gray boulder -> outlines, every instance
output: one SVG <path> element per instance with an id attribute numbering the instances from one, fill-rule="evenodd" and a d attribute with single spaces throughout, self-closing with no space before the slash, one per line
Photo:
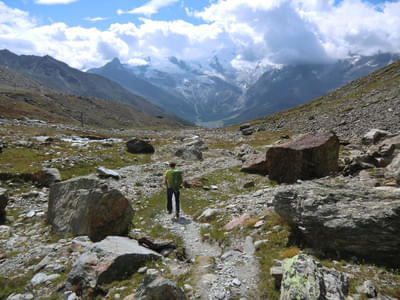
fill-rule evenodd
<path id="1" fill-rule="evenodd" d="M 40 170 L 32 174 L 32 180 L 37 184 L 41 186 L 49 187 L 53 184 L 61 181 L 61 176 L 59 170 L 55 168 L 47 168 Z"/>
<path id="2" fill-rule="evenodd" d="M 245 160 L 241 158 L 245 158 L 246 155 L 251 154 L 256 154 L 260 152 L 256 150 L 249 145 L 247 144 L 242 144 L 241 146 L 235 147 L 234 152 L 236 156 L 244 161 Z"/>
<path id="3" fill-rule="evenodd" d="M 126 142 L 127 150 L 128 152 L 136 154 L 141 154 L 139 153 L 146 154 L 151 154 L 155 152 L 154 148 L 150 143 L 149 141 L 134 138 Z"/>
<path id="4" fill-rule="evenodd" d="M 147 262 L 151 260 L 161 259 L 161 255 L 149 249 L 140 246 L 137 241 L 125 237 L 109 236 L 103 240 L 92 245 L 89 250 L 80 256 L 73 265 L 68 277 L 65 285 L 67 290 L 72 290 L 84 298 L 89 297 L 95 294 L 100 285 L 110 283 L 117 280 L 123 280 L 128 278 Z"/>
<path id="5" fill-rule="evenodd" d="M 47 218 L 47 222 L 52 225 L 52 232 L 65 236 L 71 233 L 75 235 L 88 235 L 92 241 L 98 241 L 109 235 L 119 235 L 127 233 L 133 217 L 134 212 L 128 200 L 123 196 L 121 192 L 115 189 L 109 189 L 107 185 L 94 177 L 80 177 L 54 184 L 50 188 Z"/>
<path id="6" fill-rule="evenodd" d="M 203 158 L 202 152 L 201 151 L 194 148 L 180 148 L 175 152 L 175 156 L 180 157 L 183 159 L 188 160 L 202 160 Z"/>
<path id="7" fill-rule="evenodd" d="M 400 258 L 398 251 L 400 244 L 400 194 L 396 189 L 386 190 L 376 189 L 354 184 L 352 185 L 320 180 L 316 182 L 308 182 L 277 192 L 274 198 L 274 207 L 277 213 L 284 218 L 304 241 L 308 246 L 318 249 L 331 256 L 353 256 L 381 264 L 400 265 Z"/>
<path id="8" fill-rule="evenodd" d="M 5 219 L 6 213 L 5 209 L 7 205 L 9 200 L 9 196 L 7 190 L 0 188 L 0 224 L 2 224 L 3 223 Z"/>
<path id="9" fill-rule="evenodd" d="M 278 182 L 291 183 L 295 182 L 299 179 L 305 180 L 324 177 L 336 173 L 338 169 L 339 140 L 335 134 L 329 133 L 310 133 L 302 136 L 290 143 L 278 146 L 272 147 L 267 151 L 266 157 L 268 174 L 270 179 Z"/>
<path id="10" fill-rule="evenodd" d="M 140 291 L 135 295 L 135 299 L 140 300 L 185 300 L 187 299 L 183 291 L 172 281 L 161 277 L 157 277 L 149 283 L 144 285 Z"/>
<path id="11" fill-rule="evenodd" d="M 378 143 L 381 139 L 391 135 L 391 133 L 390 132 L 378 129 L 371 129 L 370 131 L 363 136 L 362 140 L 361 140 L 363 144 L 368 145 L 374 144 Z"/>
<path id="12" fill-rule="evenodd" d="M 283 300 L 304 299 L 327 300 L 337 300 L 346 299 L 346 295 L 348 292 L 349 284 L 349 280 L 347 276 L 339 271 L 326 269 L 310 257 L 303 254 L 301 254 L 285 261 L 283 265 L 283 276 L 281 284 L 281 292 L 280 299 Z"/>

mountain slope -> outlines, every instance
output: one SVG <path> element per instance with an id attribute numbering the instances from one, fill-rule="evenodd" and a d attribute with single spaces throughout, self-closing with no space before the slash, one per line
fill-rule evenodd
<path id="1" fill-rule="evenodd" d="M 258 81 L 247 90 L 245 97 L 245 107 L 240 113 L 238 117 L 227 121 L 226 123 L 232 124 L 284 110 L 320 96 L 351 81 L 367 74 L 400 59 L 400 55 L 386 54 L 381 54 L 369 57 L 363 57 L 357 56 L 350 59 L 342 60 L 331 64 L 307 65 L 286 66 L 280 69 L 276 69 L 268 71 L 261 76 Z"/>
<path id="2" fill-rule="evenodd" d="M 394 132 L 400 132 L 400 60 L 366 76 L 353 81 L 346 85 L 314 100 L 282 112 L 277 113 L 263 118 L 252 121 L 254 126 L 270 130 L 301 132 L 324 130 L 327 131 L 332 130 L 344 137 L 358 137 L 364 134 L 371 128 L 378 128 Z"/>
<path id="3" fill-rule="evenodd" d="M 92 97 L 104 99 L 110 101 L 125 103 L 130 105 L 141 111 L 153 116 L 172 117 L 172 115 L 165 112 L 158 107 L 152 104 L 140 96 L 135 95 L 123 88 L 117 83 L 98 75 L 86 73 L 70 67 L 66 64 L 48 56 L 41 57 L 29 55 L 17 55 L 7 50 L 0 50 L 0 64 L 41 82 L 53 89 L 66 94 L 71 94 L 84 97 Z"/>
<path id="4" fill-rule="evenodd" d="M 119 83 L 120 85 L 134 93 L 139 95 L 147 99 L 156 105 L 167 111 L 168 111 L 188 120 L 194 120 L 195 112 L 193 106 L 188 105 L 180 95 L 175 95 L 162 88 L 158 87 L 143 79 L 138 77 L 132 72 L 121 64 L 118 58 L 116 58 L 101 68 L 91 69 L 87 72 L 100 75 Z"/>

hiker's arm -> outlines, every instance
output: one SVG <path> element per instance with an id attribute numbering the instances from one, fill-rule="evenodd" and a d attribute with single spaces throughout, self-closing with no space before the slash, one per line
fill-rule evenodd
<path id="1" fill-rule="evenodd" d="M 168 187 L 168 180 L 166 175 L 164 178 L 164 182 L 167 189 Z"/>

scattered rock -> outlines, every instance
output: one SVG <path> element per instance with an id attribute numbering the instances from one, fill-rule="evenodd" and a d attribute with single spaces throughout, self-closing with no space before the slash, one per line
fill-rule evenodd
<path id="1" fill-rule="evenodd" d="M 202 152 L 199 150 L 192 148 L 180 148 L 175 152 L 175 156 L 180 157 L 183 159 L 188 160 L 201 160 L 203 159 Z"/>
<path id="2" fill-rule="evenodd" d="M 363 284 L 364 285 L 356 287 L 357 292 L 363 294 L 364 294 L 369 298 L 373 298 L 377 297 L 378 294 L 375 287 L 371 281 L 370 280 L 366 280 Z"/>
<path id="3" fill-rule="evenodd" d="M 400 237 L 397 232 L 400 227 L 400 199 L 398 189 L 378 190 L 354 184 L 343 184 L 319 180 L 319 182 L 308 182 L 277 193 L 274 199 L 274 210 L 285 219 L 296 230 L 299 237 L 303 238 L 308 245 L 332 256 L 342 255 L 355 256 L 377 263 L 399 266 L 400 262 L 398 251 L 400 244 Z"/>
<path id="4" fill-rule="evenodd" d="M 196 178 L 188 180 L 184 180 L 183 182 L 183 186 L 187 188 L 200 188 L 204 186 L 208 181 L 208 179 L 203 177 L 199 177 L 201 178 Z"/>
<path id="5" fill-rule="evenodd" d="M 187 299 L 183 291 L 172 281 L 161 277 L 157 277 L 157 278 L 142 287 L 140 291 L 135 295 L 135 299 L 140 300 L 185 300 Z"/>
<path id="6" fill-rule="evenodd" d="M 242 224 L 251 218 L 249 214 L 245 214 L 240 217 L 231 221 L 224 226 L 224 229 L 227 231 L 229 231 Z"/>
<path id="7" fill-rule="evenodd" d="M 110 177 L 118 180 L 120 179 L 120 175 L 116 172 L 114 171 L 101 166 L 96 169 L 96 170 L 100 178 L 108 178 Z"/>
<path id="8" fill-rule="evenodd" d="M 119 235 L 127 233 L 134 213 L 129 201 L 123 196 L 121 192 L 115 189 L 108 189 L 108 186 L 94 178 L 88 177 L 80 177 L 52 185 L 50 189 L 48 210 L 47 217 L 47 222 L 52 225 L 52 231 L 65 236 L 70 233 L 77 235 L 88 235 L 92 241 L 98 241 L 109 235 Z"/>
<path id="9" fill-rule="evenodd" d="M 251 124 L 249 123 L 245 123 L 241 125 L 240 124 L 239 130 L 241 131 L 245 129 L 247 129 L 251 127 Z"/>
<path id="10" fill-rule="evenodd" d="M 62 275 L 58 274 L 54 274 L 48 275 L 44 273 L 36 273 L 32 279 L 31 279 L 30 283 L 34 286 L 54 280 L 60 277 Z"/>
<path id="11" fill-rule="evenodd" d="M 149 141 L 134 138 L 126 142 L 127 150 L 128 152 L 138 154 L 142 153 L 143 154 L 151 154 L 155 152 L 154 148 L 150 143 Z"/>
<path id="12" fill-rule="evenodd" d="M 241 131 L 244 136 L 249 136 L 251 135 L 256 131 L 252 128 L 246 128 L 242 130 Z"/>
<path id="13" fill-rule="evenodd" d="M 310 133 L 302 136 L 294 141 L 284 145 L 272 147 L 267 151 L 266 158 L 266 162 L 269 178 L 278 182 L 293 183 L 300 179 L 305 180 L 322 177 L 333 174 L 337 171 L 338 167 L 339 141 L 338 137 L 331 133 Z"/>
<path id="14" fill-rule="evenodd" d="M 243 186 L 243 188 L 250 188 L 255 186 L 255 182 L 253 181 L 249 181 L 251 182 L 246 182 Z"/>
<path id="15" fill-rule="evenodd" d="M 283 275 L 281 285 L 281 300 L 304 299 L 341 299 L 345 300 L 348 292 L 349 284 L 349 280 L 347 276 L 338 271 L 332 272 L 321 267 L 321 265 L 308 256 L 303 254 L 301 254 L 285 261 L 283 265 Z"/>
<path id="16" fill-rule="evenodd" d="M 46 168 L 32 174 L 32 180 L 40 186 L 49 187 L 53 184 L 61 181 L 61 176 L 59 170 L 55 168 Z"/>
<path id="17" fill-rule="evenodd" d="M 98 289 L 98 285 L 109 283 L 118 280 L 123 280 L 128 278 L 148 261 L 151 260 L 160 259 L 161 255 L 149 249 L 140 246 L 136 240 L 132 240 L 124 237 L 109 236 L 103 240 L 92 245 L 89 250 L 80 256 L 73 265 L 66 282 L 66 289 L 81 295 L 85 298 L 96 293 L 96 289 Z"/>
<path id="18" fill-rule="evenodd" d="M 201 221 L 207 221 L 211 219 L 216 216 L 216 215 L 220 213 L 220 211 L 219 209 L 211 208 L 207 208 L 197 219 Z"/>
<path id="19" fill-rule="evenodd" d="M 235 155 L 243 160 L 242 157 L 249 154 L 256 154 L 260 152 L 256 150 L 249 145 L 247 144 L 242 144 L 242 145 L 235 148 L 234 151 Z"/>

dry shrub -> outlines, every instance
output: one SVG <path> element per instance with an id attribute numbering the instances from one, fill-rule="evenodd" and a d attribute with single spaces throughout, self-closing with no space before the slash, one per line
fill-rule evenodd
<path id="1" fill-rule="evenodd" d="M 281 252 L 281 256 L 284 258 L 291 258 L 299 254 L 300 251 L 299 250 L 296 246 L 293 246 Z"/>

